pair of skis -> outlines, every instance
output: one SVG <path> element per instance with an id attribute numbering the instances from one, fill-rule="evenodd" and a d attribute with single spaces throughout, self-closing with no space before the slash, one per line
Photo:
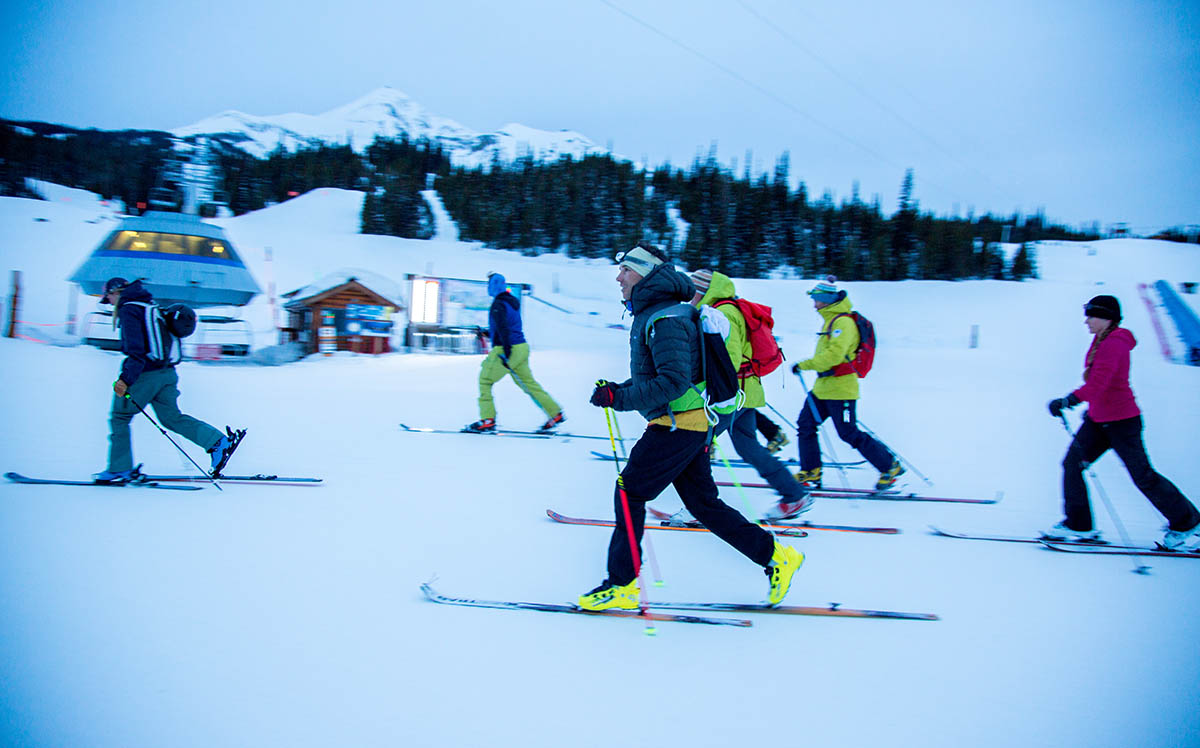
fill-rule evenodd
<path id="1" fill-rule="evenodd" d="M 485 432 L 477 432 L 466 429 L 442 429 L 426 427 L 413 427 L 401 422 L 400 427 L 403 431 L 413 433 L 462 434 L 471 434 L 481 436 L 492 436 L 541 439 L 561 438 L 566 439 L 592 439 L 609 441 L 609 436 L 587 435 L 555 431 L 528 431 L 501 429 Z M 624 441 L 622 438 L 616 441 Z"/>
<path id="2" fill-rule="evenodd" d="M 997 492 L 994 498 L 978 498 L 933 496 L 915 493 L 893 488 L 889 489 L 833 488 L 823 487 L 811 491 L 808 495 L 817 498 L 893 501 L 930 502 L 981 504 L 996 504 L 1003 498 L 1003 492 Z M 743 488 L 764 489 L 772 489 L 769 483 L 735 483 L 727 481 L 715 481 L 717 486 L 730 487 L 739 485 Z"/>
<path id="3" fill-rule="evenodd" d="M 281 476 L 272 474 L 235 475 L 223 475 L 219 474 L 211 476 L 211 480 L 243 484 L 264 484 L 314 486 L 324 483 L 322 478 Z M 194 475 L 147 475 L 148 480 L 160 482 L 199 482 L 206 483 L 210 482 L 210 477 Z"/>
<path id="4" fill-rule="evenodd" d="M 615 520 L 609 520 L 572 517 L 547 509 L 546 513 L 550 519 L 561 524 L 603 527 L 615 527 Z M 648 530 L 656 530 L 694 532 L 709 532 L 709 530 L 696 522 L 680 523 L 674 523 L 666 521 L 648 522 L 643 526 Z M 766 529 L 774 531 L 776 535 L 791 537 L 807 537 L 807 531 L 798 527 L 777 525 L 761 525 Z"/>
<path id="5" fill-rule="evenodd" d="M 588 611 L 574 604 L 491 600 L 451 597 L 440 594 L 428 583 L 423 583 L 421 589 L 429 600 L 441 604 L 499 609 L 564 613 L 649 621 L 662 621 L 743 627 L 753 626 L 750 619 L 715 617 L 664 611 L 726 612 L 731 613 L 755 613 L 855 618 L 871 618 L 928 621 L 941 620 L 936 614 L 844 608 L 836 602 L 826 606 L 771 606 L 765 603 L 669 602 L 652 602 L 648 608 L 637 611 L 631 610 L 611 609 L 600 611 Z"/>
<path id="6" fill-rule="evenodd" d="M 777 535 L 791 537 L 806 537 L 809 530 L 881 534 L 899 534 L 898 528 L 821 524 L 804 521 L 800 522 L 771 522 L 761 521 L 759 525 Z M 656 522 L 645 523 L 645 529 L 699 532 L 708 532 L 708 529 L 694 519 L 683 520 L 651 508 L 647 509 Z M 612 527 L 616 524 L 613 520 L 570 517 L 547 508 L 548 517 L 558 523 L 574 525 Z"/>
<path id="7" fill-rule="evenodd" d="M 761 520 L 757 523 L 767 529 L 795 529 L 830 531 L 877 534 L 900 534 L 899 528 L 846 525 L 823 524 L 806 521 L 775 521 Z M 665 524 L 679 525 L 680 524 L 701 527 L 700 523 L 693 518 L 670 514 L 660 511 L 652 507 L 647 507 L 648 513 Z"/>
<path id="8" fill-rule="evenodd" d="M 853 468 L 866 464 L 866 460 L 857 460 L 859 461 L 841 462 L 827 462 L 823 463 L 823 467 L 838 468 Z M 611 453 L 607 453 L 596 451 L 591 451 L 592 458 L 599 460 L 614 461 L 616 458 Z M 754 467 L 748 462 L 739 458 L 727 460 L 731 467 Z M 797 460 L 793 458 L 777 458 L 782 463 L 788 466 L 795 467 L 799 464 Z M 719 458 L 713 461 L 714 468 L 724 464 L 724 460 Z"/>
<path id="9" fill-rule="evenodd" d="M 186 491 L 199 490 L 214 480 L 233 483 L 291 485 L 305 485 L 312 486 L 321 484 L 324 480 L 320 478 L 286 477 L 266 474 L 233 476 L 169 475 L 140 475 L 134 481 L 116 482 L 87 481 L 63 479 L 46 479 L 29 477 L 15 472 L 7 472 L 4 477 L 15 483 L 38 485 L 50 485 L 148 488 Z"/>
<path id="10" fill-rule="evenodd" d="M 1044 537 L 1015 536 L 961 533 L 948 531 L 934 526 L 930 526 L 931 533 L 938 536 L 960 539 L 1036 544 L 1056 551 L 1100 555 L 1151 556 L 1200 559 L 1200 550 L 1190 551 L 1172 551 L 1158 544 L 1153 547 L 1120 545 L 1101 541 L 1085 541 L 1055 540 Z"/>
<path id="11" fill-rule="evenodd" d="M 196 485 L 171 485 L 153 480 L 145 475 L 134 481 L 108 482 L 92 480 L 88 481 L 32 478 L 15 472 L 7 472 L 4 477 L 10 481 L 23 484 L 44 485 L 111 487 L 117 488 L 126 487 L 176 490 L 199 490 L 204 486 Z M 207 483 L 208 478 L 199 478 Z"/>

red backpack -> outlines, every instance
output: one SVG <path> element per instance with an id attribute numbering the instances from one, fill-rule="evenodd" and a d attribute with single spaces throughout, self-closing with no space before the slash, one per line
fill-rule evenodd
<path id="1" fill-rule="evenodd" d="M 773 322 L 772 311 L 770 307 L 740 298 L 718 300 L 712 306 L 717 307 L 727 304 L 735 304 L 745 321 L 747 339 L 751 346 L 751 358 L 742 363 L 738 371 L 739 380 L 753 376 L 762 377 L 775 370 L 782 363 L 784 356 L 773 334 Z"/>
<path id="2" fill-rule="evenodd" d="M 830 332 L 839 317 L 850 316 L 855 323 L 860 339 L 853 360 L 839 364 L 831 370 L 831 376 L 840 376 L 853 373 L 862 378 L 866 376 L 872 368 L 876 349 L 876 338 L 873 323 L 856 311 L 836 315 L 830 322 L 829 328 Z"/>

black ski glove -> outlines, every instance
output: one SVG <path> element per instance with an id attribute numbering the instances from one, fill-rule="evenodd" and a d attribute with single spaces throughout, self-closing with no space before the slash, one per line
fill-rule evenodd
<path id="1" fill-rule="evenodd" d="M 612 407 L 615 400 L 615 394 L 617 390 L 617 385 L 602 379 L 596 382 L 596 386 L 591 396 L 590 401 L 591 404 L 598 407 Z"/>
<path id="2" fill-rule="evenodd" d="M 1064 397 L 1051 400 L 1048 405 L 1048 410 L 1053 417 L 1061 417 L 1063 410 L 1072 408 L 1078 405 L 1081 401 L 1072 392 Z"/>
<path id="3" fill-rule="evenodd" d="M 512 353 L 512 349 L 511 345 L 504 345 L 503 348 L 505 361 L 510 358 Z"/>

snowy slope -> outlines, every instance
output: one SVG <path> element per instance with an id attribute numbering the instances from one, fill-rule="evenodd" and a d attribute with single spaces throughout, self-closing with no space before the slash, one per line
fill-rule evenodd
<path id="1" fill-rule="evenodd" d="M 932 538 L 925 527 L 1029 534 L 1058 520 L 1059 462 L 1069 439 L 1044 405 L 1077 384 L 1088 340 L 1079 306 L 1096 292 L 1118 295 L 1135 336 L 1133 385 L 1145 414 L 1147 446 L 1156 467 L 1199 501 L 1200 371 L 1162 360 L 1136 283 L 1193 278 L 1200 266 L 1193 246 L 1126 240 L 1039 248 L 1042 281 L 845 283 L 881 335 L 876 369 L 864 383 L 861 419 L 933 480 L 938 494 L 1005 497 L 989 506 L 823 501 L 808 515 L 813 521 L 899 526 L 896 537 L 817 533 L 793 542 L 808 555 L 787 602 L 934 612 L 934 623 L 760 616 L 745 630 L 664 624 L 653 639 L 635 622 L 436 606 L 421 599 L 417 585 L 433 576 L 448 595 L 565 602 L 601 581 L 607 530 L 552 525 L 543 510 L 603 518 L 611 513 L 613 465 L 588 458 L 602 441 L 543 441 L 400 433 L 397 422 L 454 428 L 474 419 L 479 356 L 395 355 L 314 357 L 283 367 L 182 364 L 182 408 L 213 423 L 250 428 L 230 469 L 324 476 L 321 488 L 228 485 L 194 492 L 0 485 L 0 735 L 5 745 L 172 746 L 608 745 L 705 746 L 752 744 L 979 746 L 1195 746 L 1200 729 L 1197 711 L 1200 561 L 1153 558 L 1151 576 L 1134 575 L 1129 558 L 1075 557 L 1023 546 Z M 355 235 L 361 194 L 323 189 L 266 210 L 222 222 L 262 284 L 269 269 L 282 292 L 350 266 L 399 280 L 406 271 L 475 277 L 496 269 L 572 314 L 533 302 L 524 309 L 537 377 L 564 406 L 572 432 L 605 434 L 604 418 L 586 402 L 594 379 L 626 376 L 628 351 L 612 264 L 545 256 L 533 259 L 443 239 L 425 242 Z M 121 359 L 112 353 L 0 338 L 3 470 L 81 478 L 104 465 L 110 385 Z M 61 326 L 69 292 L 64 279 L 111 224 L 105 207 L 76 197 L 71 202 L 0 199 L 3 270 L 23 270 L 27 321 Z M 766 593 L 762 573 L 713 537 L 650 532 L 654 556 L 668 584 L 649 593 L 662 599 L 757 600 Z M 793 360 L 811 350 L 818 321 L 803 293 L 812 281 L 739 281 L 743 294 L 774 306 L 784 348 Z M 1109 454 L 1095 467 L 1130 535 L 1147 544 L 1161 535 L 1161 520 Z M 186 469 L 174 447 L 139 416 L 133 425 L 136 457 L 158 472 Z M 510 382 L 495 388 L 503 425 L 528 429 L 543 416 Z M 778 373 L 766 381 L 771 404 L 793 418 L 804 396 L 796 378 Z M 759 512 L 771 502 L 768 491 L 723 494 L 732 505 Z M 1111 538 L 1118 531 L 1098 499 L 1097 524 Z M 265 325 L 267 305 L 261 299 L 246 314 Z M 638 416 L 621 416 L 626 436 L 640 432 Z M 874 480 L 867 471 L 846 471 L 855 486 Z M 980 348 L 967 348 L 971 325 L 980 325 Z M 673 510 L 679 500 L 669 491 L 655 504 Z"/>

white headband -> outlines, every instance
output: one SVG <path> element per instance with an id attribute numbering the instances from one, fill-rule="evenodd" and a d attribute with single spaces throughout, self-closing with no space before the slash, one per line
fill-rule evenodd
<path id="1" fill-rule="evenodd" d="M 626 252 L 618 253 L 615 259 L 617 263 L 643 276 L 647 275 L 655 267 L 663 262 L 643 248 L 639 246 Z"/>

